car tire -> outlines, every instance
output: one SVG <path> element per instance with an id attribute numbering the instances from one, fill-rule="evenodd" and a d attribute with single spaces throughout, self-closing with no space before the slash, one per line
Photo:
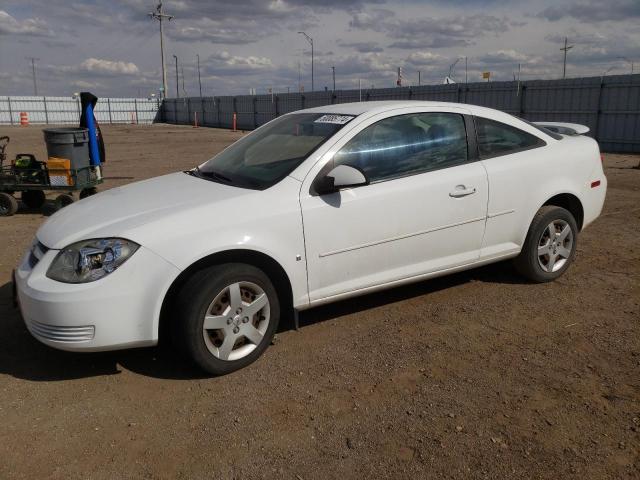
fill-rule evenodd
<path id="1" fill-rule="evenodd" d="M 578 228 L 574 216 L 567 210 L 550 204 L 539 209 L 532 221 L 521 252 L 514 262 L 517 270 L 525 277 L 535 283 L 542 283 L 552 281 L 561 276 L 568 268 L 575 258 L 577 244 Z"/>
<path id="2" fill-rule="evenodd" d="M 280 306 L 277 292 L 272 282 L 263 271 L 250 265 L 238 263 L 229 263 L 210 267 L 195 273 L 180 289 L 174 302 L 172 318 L 173 338 L 178 347 L 203 370 L 213 375 L 224 375 L 247 366 L 256 360 L 270 344 L 278 326 L 280 314 Z M 205 317 L 212 323 L 206 323 L 212 329 L 205 329 Z"/>
<path id="3" fill-rule="evenodd" d="M 30 209 L 38 209 L 42 207 L 46 201 L 46 197 L 43 191 L 39 190 L 27 190 L 22 192 L 21 197 L 22 202 Z"/>
<path id="4" fill-rule="evenodd" d="M 56 210 L 59 210 L 73 203 L 74 203 L 74 198 L 72 195 L 68 194 L 61 194 L 56 197 L 55 202 Z"/>
<path id="5" fill-rule="evenodd" d="M 17 212 L 18 208 L 18 203 L 16 199 L 11 195 L 5 192 L 0 192 L 0 216 L 12 216 Z"/>
<path id="6" fill-rule="evenodd" d="M 98 193 L 98 192 L 97 188 L 93 187 L 89 188 L 86 188 L 80 191 L 79 198 L 82 199 L 92 196 Z"/>

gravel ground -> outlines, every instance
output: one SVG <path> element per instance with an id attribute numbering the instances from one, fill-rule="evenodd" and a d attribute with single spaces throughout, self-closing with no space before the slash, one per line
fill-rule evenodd
<path id="1" fill-rule="evenodd" d="M 302 314 L 300 333 L 283 328 L 265 355 L 250 367 L 222 378 L 207 378 L 171 352 L 153 348 L 97 354 L 73 354 L 51 350 L 31 338 L 11 302 L 10 272 L 50 210 L 25 211 L 0 222 L 0 479 L 231 478 L 277 478 L 294 479 L 363 478 L 609 479 L 640 478 L 640 250 L 640 173 L 638 156 L 606 155 L 605 162 L 609 191 L 603 215 L 580 236 L 576 262 L 558 282 L 542 285 L 526 284 L 503 263 L 311 310 Z M 102 189 L 196 165 L 242 135 L 224 130 L 157 125 L 103 127 L 109 156 Z M 10 153 L 32 152 L 43 158 L 46 154 L 39 126 L 0 128 L 0 135 L 11 135 Z"/>

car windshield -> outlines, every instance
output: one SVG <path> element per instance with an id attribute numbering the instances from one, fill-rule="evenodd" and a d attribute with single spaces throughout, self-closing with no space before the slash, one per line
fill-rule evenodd
<path id="1" fill-rule="evenodd" d="M 349 115 L 341 115 L 317 113 L 300 113 L 282 116 L 241 139 L 190 173 L 196 176 L 210 180 L 235 186 L 262 190 L 268 188 L 281 180 L 290 173 L 321 145 L 354 117 Z"/>

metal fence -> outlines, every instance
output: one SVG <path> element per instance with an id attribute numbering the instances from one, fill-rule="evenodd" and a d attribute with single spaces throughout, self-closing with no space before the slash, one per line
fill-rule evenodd
<path id="1" fill-rule="evenodd" d="M 0 124 L 20 125 L 20 113 L 26 112 L 29 123 L 42 124 L 79 124 L 81 107 L 79 98 L 65 97 L 16 96 L 0 97 Z M 160 103 L 157 99 L 139 98 L 100 98 L 97 103 L 94 111 L 98 122 L 105 124 L 127 123 L 142 124 L 150 124 L 157 120 Z"/>
<path id="2" fill-rule="evenodd" d="M 381 89 L 345 90 L 249 96 L 239 96 L 172 98 L 163 100 L 160 117 L 162 121 L 175 124 L 192 124 L 196 116 L 199 125 L 226 128 L 231 128 L 235 112 L 238 129 L 247 130 L 253 129 L 282 114 L 305 108 L 349 102 L 384 100 L 429 100 L 455 102 L 479 105 L 495 108 L 532 121 L 546 120 L 578 123 L 590 126 L 590 135 L 598 140 L 603 151 L 616 152 L 640 152 L 640 74 L 614 76 L 578 78 L 562 80 L 538 80 L 519 82 L 489 82 L 462 84 L 419 86 Z"/>

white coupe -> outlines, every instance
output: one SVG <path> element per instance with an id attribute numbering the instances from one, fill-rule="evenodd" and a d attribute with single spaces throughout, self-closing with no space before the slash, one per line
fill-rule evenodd
<path id="1" fill-rule="evenodd" d="M 34 337 L 52 347 L 79 352 L 154 345 L 162 338 L 170 339 L 202 368 L 213 374 L 225 374 L 252 363 L 268 347 L 281 318 L 318 305 L 514 257 L 516 269 L 533 282 L 547 282 L 563 274 L 574 259 L 578 234 L 601 213 L 607 187 L 597 143 L 584 135 L 586 126 L 558 123 L 533 124 L 499 111 L 471 105 L 416 101 L 387 101 L 324 106 L 286 114 L 257 129 L 197 168 L 115 188 L 62 209 L 45 223 L 14 274 L 18 300 L 25 323 Z"/>

